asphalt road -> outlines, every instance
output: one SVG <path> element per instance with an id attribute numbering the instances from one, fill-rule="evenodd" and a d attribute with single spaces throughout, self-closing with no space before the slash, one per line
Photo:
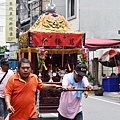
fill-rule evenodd
<path id="1" fill-rule="evenodd" d="M 104 95 L 102 96 L 96 96 L 93 94 L 89 94 L 89 97 L 88 98 L 84 98 L 84 95 L 82 99 L 82 104 L 83 112 L 84 120 L 120 120 L 120 94 L 114 92 L 110 94 L 104 93 Z M 46 113 L 48 114 L 40 114 L 41 118 L 38 118 L 38 120 L 57 120 L 57 115 L 58 117 L 57 113 L 48 113 L 50 114 Z"/>
<path id="2" fill-rule="evenodd" d="M 118 93 L 112 92 L 114 93 L 107 94 L 109 93 L 104 93 L 104 95 L 102 96 L 96 96 L 93 94 L 89 94 L 89 97 L 87 99 L 83 97 L 82 101 L 82 105 L 83 109 L 84 120 L 120 120 L 120 99 Z M 51 113 L 49 114 L 42 114 L 42 118 L 39 118 L 39 120 L 57 120 L 57 113 L 55 114 L 56 113 Z"/>
<path id="3" fill-rule="evenodd" d="M 83 98 L 82 100 L 82 104 L 83 110 L 84 120 L 120 120 L 120 99 L 116 96 L 118 95 L 110 96 L 101 96 L 89 95 L 89 97 L 87 99 Z"/>

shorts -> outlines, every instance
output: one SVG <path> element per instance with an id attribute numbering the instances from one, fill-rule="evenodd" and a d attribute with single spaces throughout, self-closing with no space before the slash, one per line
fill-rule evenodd
<path id="1" fill-rule="evenodd" d="M 0 98 L 0 116 L 5 117 L 8 115 L 7 109 L 6 105 L 5 100 L 4 98 Z"/>

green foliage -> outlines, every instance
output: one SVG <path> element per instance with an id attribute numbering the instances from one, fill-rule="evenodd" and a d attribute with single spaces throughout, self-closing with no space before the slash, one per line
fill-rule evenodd
<path id="1" fill-rule="evenodd" d="M 7 46 L 0 46 L 0 53 L 3 53 L 7 51 Z"/>
<path id="2" fill-rule="evenodd" d="M 95 79 L 92 75 L 88 75 L 88 81 L 93 83 Z"/>
<path id="3" fill-rule="evenodd" d="M 80 62 L 86 65 L 87 63 L 83 58 L 83 54 L 80 54 L 79 57 Z"/>
<path id="4" fill-rule="evenodd" d="M 41 53 L 38 52 L 37 55 L 38 65 L 39 73 L 41 73 L 43 68 L 42 61 L 42 59 L 40 59 Z"/>
<path id="5" fill-rule="evenodd" d="M 41 73 L 43 69 L 43 65 L 45 69 L 47 69 L 45 65 L 44 59 L 45 60 L 46 59 L 46 55 L 47 51 L 45 51 L 44 47 L 39 47 L 37 48 L 38 50 L 37 56 L 38 64 L 39 73 Z"/>
<path id="6" fill-rule="evenodd" d="M 81 53 L 79 55 L 79 61 L 84 64 L 87 65 L 88 55 L 88 50 L 89 52 L 88 48 L 81 48 L 80 51 L 81 49 Z"/>

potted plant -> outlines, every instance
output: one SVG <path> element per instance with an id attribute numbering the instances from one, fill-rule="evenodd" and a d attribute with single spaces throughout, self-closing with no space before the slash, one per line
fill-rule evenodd
<path id="1" fill-rule="evenodd" d="M 88 74 L 88 80 L 90 84 L 91 85 L 95 87 L 96 85 L 96 87 L 100 87 L 100 89 L 96 91 L 94 91 L 94 94 L 97 96 L 103 96 L 104 90 L 102 87 L 103 86 L 99 86 L 101 85 L 95 81 L 97 80 L 90 74 L 90 71 Z"/>
<path id="2" fill-rule="evenodd" d="M 93 86 L 94 84 L 95 79 L 91 74 L 89 71 L 88 76 L 89 77 L 87 77 L 90 84 L 91 85 Z"/>

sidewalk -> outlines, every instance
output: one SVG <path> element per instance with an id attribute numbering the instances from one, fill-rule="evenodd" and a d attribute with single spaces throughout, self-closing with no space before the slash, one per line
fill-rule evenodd
<path id="1" fill-rule="evenodd" d="M 103 92 L 103 96 L 109 97 L 118 98 L 120 99 L 120 91 L 118 92 Z M 94 94 L 95 95 L 94 91 L 90 91 L 89 94 Z M 97 95 L 96 94 L 96 96 L 97 96 Z"/>
<path id="2" fill-rule="evenodd" d="M 104 92 L 103 94 L 104 96 L 115 97 L 113 98 L 117 97 L 115 98 L 120 98 L 120 92 Z"/>

